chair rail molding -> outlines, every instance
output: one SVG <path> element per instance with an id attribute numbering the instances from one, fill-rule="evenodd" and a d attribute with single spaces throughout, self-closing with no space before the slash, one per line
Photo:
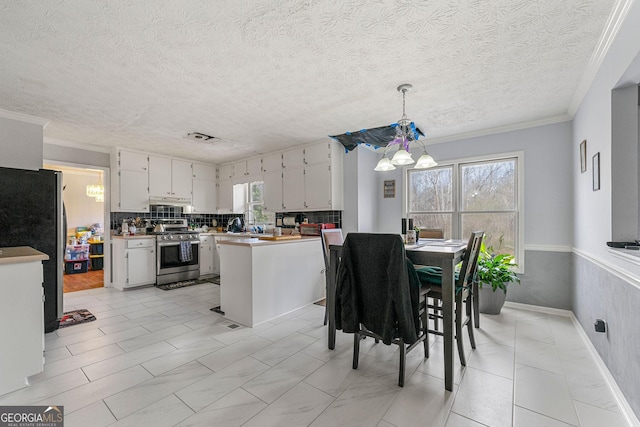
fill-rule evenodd
<path id="1" fill-rule="evenodd" d="M 613 264 L 600 258 L 578 249 L 573 248 L 573 253 L 595 264 L 613 275 L 625 281 L 636 288 L 640 290 L 640 278 L 625 270 L 619 266 Z M 624 256 L 618 252 L 614 252 L 613 250 L 608 250 L 612 255 L 627 262 L 632 262 L 633 264 L 640 265 L 640 257 L 634 257 L 630 259 L 631 256 L 627 254 Z"/>

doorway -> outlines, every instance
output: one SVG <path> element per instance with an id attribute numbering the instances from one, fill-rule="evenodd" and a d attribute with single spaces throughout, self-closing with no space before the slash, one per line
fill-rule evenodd
<path id="1" fill-rule="evenodd" d="M 96 166 L 91 166 L 60 164 L 55 162 L 45 163 L 43 168 L 62 171 L 63 177 L 63 198 L 65 206 L 67 227 L 64 273 L 64 293 L 102 287 L 110 280 L 105 273 L 108 265 L 108 255 L 105 250 L 108 246 L 109 220 L 107 191 L 105 191 L 105 177 L 109 171 Z"/>

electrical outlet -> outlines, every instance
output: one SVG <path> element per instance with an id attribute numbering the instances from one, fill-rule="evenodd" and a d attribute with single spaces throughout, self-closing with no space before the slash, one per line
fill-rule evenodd
<path id="1" fill-rule="evenodd" d="M 606 333 L 607 325 L 605 320 L 601 319 L 596 319 L 595 324 L 594 322 L 595 331 L 598 332 L 602 333 Z"/>

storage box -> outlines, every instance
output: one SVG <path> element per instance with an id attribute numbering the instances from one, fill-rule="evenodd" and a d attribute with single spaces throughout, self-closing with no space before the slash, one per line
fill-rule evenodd
<path id="1" fill-rule="evenodd" d="M 90 260 L 91 266 L 91 270 L 95 271 L 96 270 L 102 270 L 103 268 L 103 262 L 104 258 L 102 257 L 91 257 Z"/>
<path id="2" fill-rule="evenodd" d="M 65 273 L 67 274 L 86 273 L 88 268 L 88 260 L 80 260 L 78 261 L 65 261 Z"/>
<path id="3" fill-rule="evenodd" d="M 90 243 L 90 252 L 89 250 L 90 255 L 102 255 L 103 253 L 103 242 L 98 242 L 100 243 Z"/>
<path id="4" fill-rule="evenodd" d="M 78 245 L 67 245 L 65 256 L 65 261 L 75 261 L 86 260 L 89 258 L 90 244 L 80 244 Z"/>

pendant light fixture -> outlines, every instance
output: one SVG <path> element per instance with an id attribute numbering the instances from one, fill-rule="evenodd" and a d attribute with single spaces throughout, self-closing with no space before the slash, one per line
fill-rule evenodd
<path id="1" fill-rule="evenodd" d="M 403 99 L 403 111 L 402 118 L 396 123 L 396 134 L 394 138 L 385 148 L 382 157 L 374 169 L 376 171 L 385 171 L 394 170 L 396 165 L 401 166 L 405 166 L 415 163 L 409 150 L 409 147 L 412 142 L 416 142 L 423 146 L 424 154 L 419 159 L 415 166 L 417 169 L 432 167 L 437 165 L 434 159 L 427 153 L 426 146 L 422 142 L 418 140 L 419 134 L 413 122 L 406 117 L 406 92 L 413 88 L 411 84 L 403 84 L 397 87 L 397 90 L 402 93 Z M 394 155 L 390 161 L 387 156 L 387 152 L 392 145 L 398 145 L 398 150 Z"/>

